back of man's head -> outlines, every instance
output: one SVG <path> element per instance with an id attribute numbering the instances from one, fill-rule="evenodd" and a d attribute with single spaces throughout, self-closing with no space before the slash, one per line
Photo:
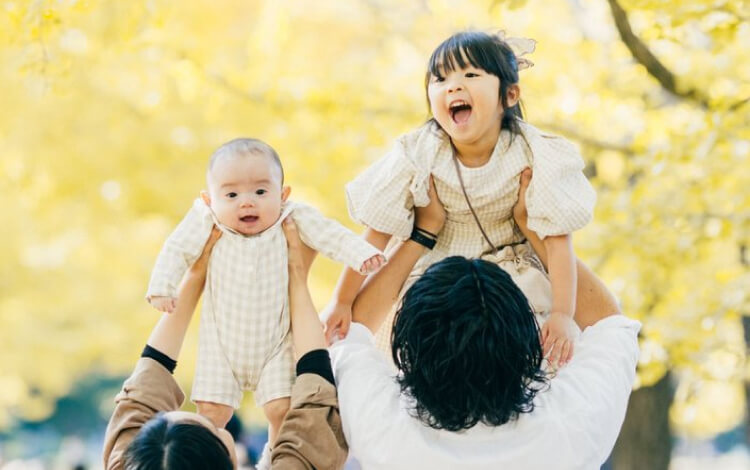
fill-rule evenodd
<path id="1" fill-rule="evenodd" d="M 146 423 L 132 442 L 125 453 L 124 466 L 125 470 L 187 470 L 220 469 L 232 470 L 233 466 L 228 451 L 220 439 L 202 424 L 183 422 L 171 422 L 162 413 Z"/>
<path id="2" fill-rule="evenodd" d="M 539 337 L 539 329 L 527 299 L 505 271 L 492 263 L 455 256 L 432 265 L 405 294 L 392 331 L 392 352 L 394 361 L 401 373 L 398 380 L 403 392 L 415 399 L 415 415 L 430 427 L 455 431 L 469 428 L 480 422 L 494 426 L 503 424 L 533 409 L 533 399 L 546 380 L 541 368 L 542 352 Z"/>

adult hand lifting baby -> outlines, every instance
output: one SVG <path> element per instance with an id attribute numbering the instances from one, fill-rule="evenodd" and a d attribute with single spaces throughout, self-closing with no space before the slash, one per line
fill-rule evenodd
<path id="1" fill-rule="evenodd" d="M 193 265 L 192 270 L 201 270 L 205 273 L 205 266 L 208 262 L 209 257 L 213 247 L 221 236 L 222 232 L 214 225 L 201 254 L 196 260 Z M 150 296 L 147 300 L 157 310 L 164 313 L 173 313 L 176 307 L 177 300 L 175 297 L 165 296 Z"/>

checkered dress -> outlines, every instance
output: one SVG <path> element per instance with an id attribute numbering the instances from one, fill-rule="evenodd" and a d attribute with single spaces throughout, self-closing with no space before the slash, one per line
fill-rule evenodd
<path id="1" fill-rule="evenodd" d="M 191 399 L 195 401 L 208 401 L 238 407 L 244 390 L 255 390 L 255 400 L 260 406 L 273 399 L 289 396 L 294 376 L 289 326 L 287 246 L 280 222 L 289 214 L 293 217 L 303 242 L 328 257 L 358 271 L 366 259 L 381 253 L 361 238 L 308 205 L 290 202 L 285 205 L 278 221 L 261 234 L 245 236 L 217 223 L 223 234 L 212 250 L 205 289 L 199 336 L 198 360 Z M 210 209 L 198 198 L 186 216 L 167 240 L 157 259 L 146 296 L 176 296 L 177 288 L 185 272 L 200 254 L 215 222 Z"/>
<path id="2" fill-rule="evenodd" d="M 345 187 L 350 216 L 357 222 L 400 239 L 408 238 L 413 227 L 414 207 L 428 205 L 429 175 L 433 175 L 438 194 L 447 214 L 446 222 L 435 247 L 419 260 L 407 282 L 408 286 L 430 265 L 448 256 L 459 255 L 476 259 L 491 251 L 475 222 L 463 194 L 452 157 L 452 150 L 448 136 L 435 124 L 427 123 L 418 129 L 400 137 L 388 153 L 369 167 Z M 461 172 L 471 203 L 490 239 L 497 246 L 520 242 L 523 238 L 512 220 L 512 208 L 516 201 L 519 188 L 519 175 L 525 167 L 533 167 L 533 177 L 526 193 L 528 213 L 528 226 L 542 238 L 552 235 L 568 234 L 586 225 L 592 217 L 596 194 L 583 173 L 584 163 L 574 145 L 562 138 L 547 134 L 521 121 L 522 134 L 511 138 L 509 131 L 503 130 L 489 161 L 481 167 L 469 168 L 460 164 Z M 390 329 L 392 318 L 384 324 Z M 388 337 L 388 331 L 378 338 Z"/>

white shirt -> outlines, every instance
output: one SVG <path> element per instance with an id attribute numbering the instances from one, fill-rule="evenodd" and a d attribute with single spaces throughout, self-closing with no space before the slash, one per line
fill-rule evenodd
<path id="1" fill-rule="evenodd" d="M 534 400 L 535 409 L 504 425 L 495 427 L 479 424 L 461 433 L 431 429 L 409 414 L 409 399 L 402 396 L 394 379 L 395 371 L 380 351 L 375 348 L 373 334 L 361 324 L 353 323 L 347 337 L 330 348 L 344 432 L 351 453 L 365 470 L 388 469 L 525 469 L 598 469 L 611 452 L 623 421 L 639 354 L 637 337 L 640 322 L 618 315 L 605 318 L 582 332 L 577 342 L 574 357 L 550 382 L 549 388 L 539 393 Z"/>

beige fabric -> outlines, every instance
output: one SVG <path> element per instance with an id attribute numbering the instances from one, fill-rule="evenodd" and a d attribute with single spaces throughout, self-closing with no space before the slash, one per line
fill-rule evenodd
<path id="1" fill-rule="evenodd" d="M 273 455 L 273 469 L 340 469 L 347 456 L 347 448 L 342 429 L 335 387 L 317 374 L 304 374 L 297 378 L 291 393 L 291 407 L 282 425 Z M 125 382 L 121 391 L 115 399 L 116 405 L 105 434 L 103 453 L 104 467 L 108 470 L 121 470 L 123 466 L 123 456 L 128 447 L 143 425 L 159 412 L 177 410 L 183 402 L 185 396 L 171 374 L 157 362 L 149 358 L 140 358 L 133 373 Z"/>
<path id="2" fill-rule="evenodd" d="M 334 470 L 342 468 L 346 460 L 348 447 L 343 434 L 335 387 L 316 374 L 302 374 L 297 379 L 293 388 L 290 408 L 281 427 L 278 439 L 272 453 L 272 469 L 307 469 L 329 469 Z"/>
<path id="3" fill-rule="evenodd" d="M 286 204 L 278 221 L 262 233 L 245 237 L 217 223 L 223 234 L 214 247 L 210 258 L 200 325 L 197 367 L 191 397 L 192 401 L 208 401 L 238 407 L 244 390 L 255 390 L 255 400 L 260 406 L 271 400 L 289 395 L 294 376 L 289 333 L 287 246 L 281 225 L 282 219 L 291 214 L 297 226 L 303 242 L 325 255 L 358 271 L 366 259 L 381 253 L 355 234 L 308 205 L 290 202 Z M 198 198 L 191 209 L 166 242 L 157 260 L 147 294 L 173 296 L 185 271 L 200 254 L 215 222 L 210 209 Z"/>
<path id="4" fill-rule="evenodd" d="M 594 191 L 582 172 L 584 164 L 575 147 L 564 139 L 546 134 L 528 124 L 521 122 L 522 134 L 511 139 L 509 131 L 502 131 L 489 161 L 481 167 L 469 168 L 461 165 L 461 172 L 472 204 L 485 230 L 496 246 L 519 242 L 523 237 L 514 227 L 511 210 L 517 199 L 520 172 L 527 167 L 533 167 L 534 175 L 527 191 L 528 226 L 542 237 L 571 233 L 586 225 L 591 219 L 596 197 Z M 436 246 L 417 263 L 413 272 L 423 272 L 426 267 L 448 256 L 455 255 L 476 258 L 490 250 L 478 229 L 465 200 L 454 166 L 450 142 L 445 133 L 434 124 L 429 123 L 399 138 L 389 153 L 366 169 L 345 187 L 350 216 L 359 223 L 401 239 L 409 238 L 413 225 L 413 207 L 428 205 L 429 175 L 433 174 L 437 192 L 447 212 L 447 219 Z"/>
<path id="5" fill-rule="evenodd" d="M 429 123 L 400 137 L 388 153 L 365 170 L 345 187 L 350 216 L 359 223 L 401 239 L 408 238 L 413 227 L 413 208 L 428 205 L 429 176 L 433 175 L 437 192 L 447 212 L 446 222 L 435 247 L 417 262 L 405 284 L 401 294 L 431 265 L 449 256 L 458 255 L 470 258 L 484 258 L 496 262 L 512 275 L 539 314 L 548 313 L 551 302 L 551 289 L 546 275 L 540 273 L 541 264 L 529 247 L 520 248 L 518 261 L 505 259 L 506 255 L 493 255 L 469 209 L 456 172 L 449 138 L 436 124 Z M 520 173 L 529 166 L 535 173 L 526 194 L 529 227 L 542 237 L 571 233 L 585 226 L 592 218 L 596 195 L 582 172 L 584 163 L 574 145 L 562 138 L 545 133 L 521 121 L 522 134 L 511 138 L 509 131 L 503 130 L 489 161 L 481 167 L 471 168 L 460 165 L 461 173 L 472 205 L 489 237 L 497 247 L 518 243 L 524 239 L 512 220 L 512 209 L 517 200 Z M 377 335 L 378 348 L 388 351 L 390 347 L 390 334 L 395 307 Z M 539 269 L 526 270 L 528 264 Z"/>
<path id="6" fill-rule="evenodd" d="M 115 398 L 116 405 L 106 431 L 103 452 L 104 467 L 108 470 L 119 470 L 123 468 L 123 457 L 130 443 L 140 430 L 142 426 L 160 411 L 170 411 L 178 409 L 184 401 L 184 394 L 170 373 L 155 360 L 148 358 L 141 358 L 138 362 L 133 373 L 124 383 L 122 389 Z"/>

